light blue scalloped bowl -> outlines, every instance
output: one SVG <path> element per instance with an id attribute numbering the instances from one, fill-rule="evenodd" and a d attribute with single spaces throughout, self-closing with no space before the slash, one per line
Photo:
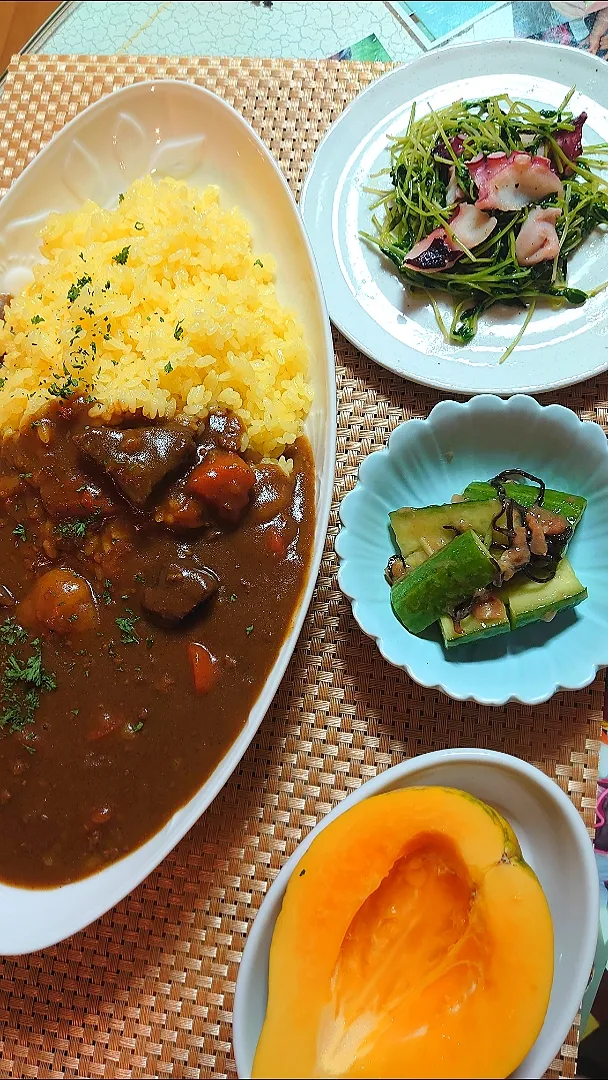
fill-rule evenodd
<path id="1" fill-rule="evenodd" d="M 394 430 L 387 447 L 362 461 L 357 485 L 342 501 L 340 514 L 343 526 L 335 544 L 341 563 L 338 580 L 342 591 L 351 599 L 354 617 L 363 631 L 375 640 L 384 658 L 424 686 L 437 688 L 456 699 L 473 699 L 483 704 L 498 705 L 514 700 L 533 705 L 547 700 L 559 689 L 580 689 L 591 682 L 599 669 L 608 665 L 608 443 L 599 424 L 580 421 L 573 412 L 559 405 L 542 406 L 534 399 L 520 394 L 507 400 L 482 394 L 465 403 L 446 401 L 437 404 L 426 420 L 409 420 Z M 393 614 L 383 570 L 394 549 L 389 531 L 388 512 L 400 507 L 447 502 L 471 481 L 491 477 L 504 469 L 518 467 L 543 477 L 549 487 L 583 495 L 589 503 L 567 552 L 578 577 L 587 588 L 589 598 L 573 610 L 559 613 L 551 623 L 541 623 L 447 652 L 433 629 L 420 638 L 407 632 Z"/>

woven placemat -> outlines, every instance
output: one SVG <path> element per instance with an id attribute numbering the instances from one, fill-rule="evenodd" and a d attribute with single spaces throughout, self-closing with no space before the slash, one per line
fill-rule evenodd
<path id="1" fill-rule="evenodd" d="M 231 1013 L 236 975 L 245 938 L 265 893 L 287 856 L 324 814 L 362 782 L 413 754 L 453 746 L 486 746 L 524 757 L 546 771 L 567 791 L 591 828 L 593 821 L 604 678 L 583 691 L 557 694 L 548 704 L 533 708 L 516 705 L 493 709 L 452 701 L 439 692 L 422 689 L 382 660 L 373 644 L 361 634 L 336 584 L 337 560 L 333 550 L 340 497 L 354 485 L 361 458 L 385 444 L 392 429 L 405 418 L 426 415 L 441 395 L 391 376 L 366 359 L 336 333 L 338 393 L 337 478 L 329 534 L 314 599 L 295 654 L 274 703 L 241 765 L 205 815 L 161 866 L 121 904 L 71 940 L 32 956 L 0 960 L 0 1074 L 15 1077 L 233 1077 Z M 13 61 L 0 103 L 0 195 L 54 132 L 92 101 L 133 81 L 166 76 L 198 82 L 221 95 L 246 116 L 274 153 L 296 193 L 321 135 L 356 93 L 391 65 L 242 59 L 167 59 L 128 57 L 24 57 Z M 553 397 L 586 418 L 607 421 L 608 379 L 604 377 Z M 574 1076 L 576 1056 L 575 1026 L 548 1076 Z"/>

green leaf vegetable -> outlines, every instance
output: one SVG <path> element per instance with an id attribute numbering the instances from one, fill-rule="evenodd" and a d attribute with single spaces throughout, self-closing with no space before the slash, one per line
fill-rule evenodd
<path id="1" fill-rule="evenodd" d="M 405 134 L 391 139 L 391 165 L 378 176 L 389 175 L 392 187 L 385 191 L 367 188 L 377 196 L 371 208 L 375 235 L 363 232 L 362 236 L 391 260 L 412 290 L 425 291 L 445 339 L 454 344 L 467 344 L 475 337 L 480 316 L 495 303 L 511 304 L 528 309 L 542 300 L 552 306 L 580 305 L 608 284 L 604 282 L 589 292 L 567 286 L 568 259 L 596 227 L 608 225 L 608 182 L 594 170 L 606 168 L 608 142 L 586 146 L 574 162 L 569 160 L 556 140 L 557 132 L 575 131 L 574 116 L 566 108 L 575 88 L 571 89 L 557 110 L 540 110 L 502 94 L 476 101 L 460 101 L 417 119 L 414 103 Z M 497 153 L 522 152 L 550 157 L 562 182 L 563 194 L 552 193 L 538 205 L 559 207 L 561 214 L 556 223 L 560 249 L 555 259 L 520 267 L 515 255 L 515 239 L 528 214 L 529 206 L 516 211 L 492 210 L 498 225 L 490 236 L 448 268 L 430 273 L 404 266 L 404 260 L 414 245 L 438 227 L 449 225 L 456 204 L 446 205 L 448 167 L 454 166 L 455 178 L 470 204 L 476 202 L 477 190 L 466 164 L 475 157 Z M 449 327 L 444 324 L 433 292 L 444 292 L 452 300 L 453 314 Z M 462 141 L 462 154 L 456 154 L 449 141 L 457 137 Z M 511 353 L 518 336 L 501 359 Z"/>

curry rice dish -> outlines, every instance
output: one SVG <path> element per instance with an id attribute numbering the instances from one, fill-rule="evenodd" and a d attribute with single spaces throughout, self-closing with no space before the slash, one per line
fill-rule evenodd
<path id="1" fill-rule="evenodd" d="M 276 300 L 272 258 L 254 256 L 248 227 L 238 210 L 223 211 L 216 188 L 199 193 L 181 184 L 144 178 L 121 196 L 115 211 L 104 211 L 90 203 L 74 214 L 51 217 L 42 234 L 43 261 L 23 294 L 0 301 L 0 421 L 4 435 L 0 458 L 0 879 L 27 887 L 55 886 L 87 875 L 138 847 L 198 790 L 242 728 L 286 637 L 306 576 L 314 536 L 314 461 L 302 428 L 310 403 L 306 349 L 298 320 Z"/>

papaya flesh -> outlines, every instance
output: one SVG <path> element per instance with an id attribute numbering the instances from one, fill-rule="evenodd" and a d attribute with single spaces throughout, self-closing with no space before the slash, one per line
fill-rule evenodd
<path id="1" fill-rule="evenodd" d="M 553 975 L 553 931 L 549 907 L 537 877 L 524 861 L 512 827 L 493 809 L 461 790 L 437 787 L 411 787 L 372 797 L 353 806 L 318 835 L 290 877 L 270 947 L 268 1007 L 254 1062 L 253 1078 L 335 1077 L 406 1078 L 506 1078 L 522 1061 L 540 1033 L 549 1000 Z"/>

